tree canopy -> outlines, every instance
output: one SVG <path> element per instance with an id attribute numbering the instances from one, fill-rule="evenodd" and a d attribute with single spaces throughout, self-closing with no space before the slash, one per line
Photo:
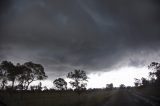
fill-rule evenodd
<path id="1" fill-rule="evenodd" d="M 29 85 L 34 81 L 38 80 L 42 80 L 47 78 L 46 74 L 45 74 L 43 66 L 41 64 L 37 64 L 32 62 L 27 62 L 21 65 L 20 63 L 17 63 L 15 66 L 12 62 L 8 61 L 2 61 L 0 65 L 0 78 L 2 85 L 1 84 L 1 89 L 4 89 L 7 83 L 8 82 L 12 82 L 11 87 L 13 89 L 20 89 L 24 90 L 23 89 L 27 90 Z M 15 82 L 18 83 L 15 87 Z"/>
<path id="2" fill-rule="evenodd" d="M 81 70 L 74 70 L 73 72 L 69 72 L 67 76 L 69 78 L 73 80 L 74 81 L 70 81 L 71 86 L 77 90 L 85 89 L 87 85 L 86 81 L 87 81 L 88 78 L 85 71 Z"/>
<path id="3" fill-rule="evenodd" d="M 63 78 L 59 78 L 53 81 L 53 82 L 56 87 L 60 90 L 66 90 L 67 88 L 67 83 Z"/>

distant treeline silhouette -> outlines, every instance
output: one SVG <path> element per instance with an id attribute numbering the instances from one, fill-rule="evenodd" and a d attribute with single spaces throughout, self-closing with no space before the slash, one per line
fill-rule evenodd
<path id="1" fill-rule="evenodd" d="M 36 90 L 37 90 L 41 91 L 42 89 L 47 90 L 49 89 L 45 86 L 46 87 L 42 87 L 42 83 L 40 81 L 38 85 L 29 85 L 34 81 L 39 81 L 43 80 L 47 78 L 47 76 L 44 70 L 44 68 L 41 64 L 37 64 L 32 62 L 27 62 L 23 64 L 18 63 L 15 65 L 10 61 L 2 61 L 0 64 L 0 84 L 1 90 L 29 90 L 29 86 L 31 91 Z M 75 70 L 72 72 L 70 72 L 67 74 L 67 78 L 69 78 L 73 80 L 69 82 L 73 89 L 74 88 L 76 90 L 85 90 L 87 85 L 87 80 L 88 78 L 85 71 L 81 70 Z M 57 79 L 53 81 L 53 83 L 58 90 L 67 90 L 67 82 L 62 78 L 57 78 Z"/>
<path id="2" fill-rule="evenodd" d="M 160 63 L 156 62 L 152 62 L 148 67 L 149 70 L 150 68 L 151 72 L 149 72 L 149 79 L 143 78 L 143 77 L 140 79 L 135 78 L 135 83 L 134 81 L 135 87 L 149 87 L 150 86 L 155 87 L 159 87 L 160 85 Z"/>
<path id="3" fill-rule="evenodd" d="M 0 64 L 0 87 L 1 91 L 8 90 L 19 90 L 17 91 L 25 90 L 29 90 L 33 91 L 37 90 L 38 91 L 42 91 L 42 89 L 47 91 L 48 89 L 46 86 L 42 87 L 42 83 L 40 81 L 38 85 L 32 85 L 30 84 L 34 81 L 39 81 L 43 80 L 47 78 L 47 76 L 44 70 L 44 67 L 40 64 L 35 63 L 31 62 L 26 62 L 23 64 L 17 63 L 16 65 L 9 61 L 2 61 Z M 135 78 L 135 83 L 134 81 L 135 87 L 157 86 L 160 86 L 160 63 L 154 62 L 153 62 L 147 67 L 151 70 L 152 70 L 149 74 L 149 80 L 143 77 L 140 79 Z M 67 78 L 69 78 L 71 79 L 70 84 L 75 91 L 83 90 L 87 90 L 86 89 L 88 78 L 86 72 L 82 70 L 77 70 L 77 69 L 67 74 Z M 73 90 L 70 88 L 71 89 L 67 89 L 67 82 L 62 78 L 58 78 L 53 81 L 54 86 L 60 91 L 69 90 Z M 109 84 L 106 84 L 106 89 L 111 90 L 114 88 L 112 83 Z M 125 88 L 125 85 L 121 83 L 120 88 Z M 51 88 L 50 90 L 57 90 Z"/>

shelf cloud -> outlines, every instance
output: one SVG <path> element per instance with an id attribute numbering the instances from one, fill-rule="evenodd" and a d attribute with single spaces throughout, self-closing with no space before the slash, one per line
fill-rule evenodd
<path id="1" fill-rule="evenodd" d="M 0 60 L 12 60 L 16 62 L 34 61 L 43 65 L 49 73 L 50 72 L 62 73 L 79 68 L 91 72 L 105 69 L 109 71 L 115 68 L 126 66 L 132 66 L 139 67 L 146 65 L 152 61 L 156 61 L 160 60 L 160 4 L 158 0 L 88 0 L 44 0 L 1 0 L 0 11 Z"/>

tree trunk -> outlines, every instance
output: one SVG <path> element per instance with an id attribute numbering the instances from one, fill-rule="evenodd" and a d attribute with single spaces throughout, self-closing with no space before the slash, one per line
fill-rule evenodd
<path id="1" fill-rule="evenodd" d="M 5 84 L 4 80 L 3 82 L 2 80 L 2 90 L 4 90 Z"/>
<path id="2" fill-rule="evenodd" d="M 12 91 L 14 88 L 15 78 L 12 82 Z"/>
<path id="3" fill-rule="evenodd" d="M 30 84 L 32 81 L 28 82 L 28 83 L 25 90 L 28 90 L 28 88 Z"/>
<path id="4" fill-rule="evenodd" d="M 28 90 L 29 83 L 28 83 L 25 89 L 26 90 Z"/>

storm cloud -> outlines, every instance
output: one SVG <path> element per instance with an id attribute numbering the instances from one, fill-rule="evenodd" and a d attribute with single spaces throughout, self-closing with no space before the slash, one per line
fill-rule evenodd
<path id="1" fill-rule="evenodd" d="M 2 0 L 0 8 L 0 56 L 1 60 L 10 60 L 18 62 L 32 61 L 43 64 L 48 72 L 63 73 L 70 70 L 74 70 L 76 68 L 80 68 L 90 72 L 105 69 L 108 71 L 115 68 L 126 66 L 132 66 L 139 67 L 147 64 L 152 61 L 156 61 L 160 60 L 160 4 L 158 0 Z"/>

